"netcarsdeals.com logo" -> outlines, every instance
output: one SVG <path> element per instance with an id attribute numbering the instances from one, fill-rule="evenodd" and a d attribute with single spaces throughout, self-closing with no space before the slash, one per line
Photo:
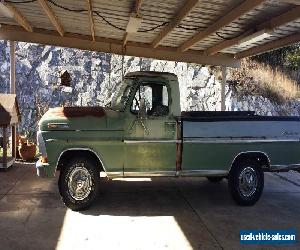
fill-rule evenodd
<path id="1" fill-rule="evenodd" d="M 296 230 L 241 230 L 240 233 L 240 243 L 243 244 L 295 244 L 296 242 Z"/>

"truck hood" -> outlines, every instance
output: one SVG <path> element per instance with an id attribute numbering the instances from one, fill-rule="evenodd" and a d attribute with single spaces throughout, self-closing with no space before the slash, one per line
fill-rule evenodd
<path id="1" fill-rule="evenodd" d="M 123 112 L 114 111 L 108 108 L 98 107 L 59 107 L 55 108 L 52 108 L 47 111 L 40 120 L 39 125 L 41 131 L 62 130 L 123 130 Z"/>

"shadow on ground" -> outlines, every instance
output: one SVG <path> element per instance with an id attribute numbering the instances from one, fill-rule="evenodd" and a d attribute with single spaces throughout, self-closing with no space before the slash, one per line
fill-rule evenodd
<path id="1" fill-rule="evenodd" d="M 57 179 L 46 180 L 37 178 L 33 165 L 18 165 L 6 172 L 0 172 L 0 231 L 0 243 L 1 249 L 135 249 L 238 249 L 242 247 L 239 242 L 239 230 L 244 229 L 288 229 L 293 228 L 300 232 L 300 189 L 297 177 L 288 175 L 280 176 L 272 174 L 266 174 L 265 191 L 260 201 L 254 207 L 240 207 L 234 203 L 228 193 L 226 180 L 218 184 L 209 183 L 205 178 L 152 178 L 116 180 L 109 181 L 103 178 L 101 186 L 101 192 L 95 204 L 88 211 L 74 212 L 66 209 L 61 203 L 57 189 Z M 277 246 L 266 246 L 267 250 Z M 288 247 L 297 249 L 298 245 Z"/>

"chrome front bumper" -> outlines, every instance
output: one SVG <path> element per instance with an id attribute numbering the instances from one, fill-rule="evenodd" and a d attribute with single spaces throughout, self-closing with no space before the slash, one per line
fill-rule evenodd
<path id="1" fill-rule="evenodd" d="M 42 163 L 41 160 L 38 160 L 35 165 L 37 170 L 37 174 L 39 177 L 46 178 L 47 176 L 46 171 L 46 167 L 50 166 L 49 165 L 48 163 Z"/>
<path id="2" fill-rule="evenodd" d="M 47 156 L 45 144 L 42 134 L 43 133 L 39 130 L 37 133 L 37 142 L 39 149 L 40 155 L 45 158 L 47 158 Z M 41 159 L 39 159 L 36 163 L 37 175 L 40 177 L 47 177 L 46 168 L 50 165 L 47 163 L 43 163 Z"/>

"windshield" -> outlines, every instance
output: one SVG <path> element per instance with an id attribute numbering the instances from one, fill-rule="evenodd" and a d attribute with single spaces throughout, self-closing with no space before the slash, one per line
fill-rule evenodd
<path id="1" fill-rule="evenodd" d="M 120 111 L 124 111 L 130 92 L 132 80 L 130 79 L 126 79 L 124 83 L 121 86 L 119 90 L 114 96 L 112 99 L 111 106 L 112 109 Z"/>

